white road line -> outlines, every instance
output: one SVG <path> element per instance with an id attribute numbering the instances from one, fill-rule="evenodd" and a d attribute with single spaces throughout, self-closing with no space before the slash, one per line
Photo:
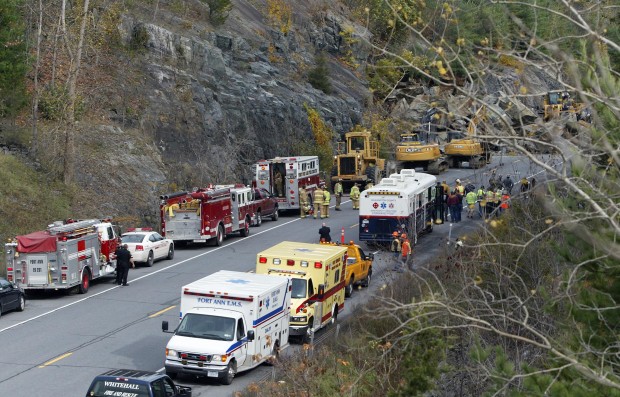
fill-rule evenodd
<path id="1" fill-rule="evenodd" d="M 300 219 L 298 218 L 262 231 L 251 235 L 247 237 L 238 239 L 230 243 L 216 248 L 168 266 L 153 272 L 131 280 L 128 284 L 130 284 L 142 279 L 149 277 L 180 265 L 184 263 L 195 259 L 215 252 L 226 247 L 239 243 L 248 239 L 287 225 L 293 222 L 300 221 Z M 45 316 L 69 307 L 107 293 L 121 287 L 119 286 L 114 286 L 103 291 L 96 293 L 46 312 L 4 328 L 0 330 L 1 333 L 16 327 L 30 322 Z"/>

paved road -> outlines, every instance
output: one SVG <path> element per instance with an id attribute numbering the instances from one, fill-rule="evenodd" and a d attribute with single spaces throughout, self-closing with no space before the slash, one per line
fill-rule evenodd
<path id="1" fill-rule="evenodd" d="M 251 229 L 251 236 L 244 238 L 231 235 L 220 248 L 196 245 L 177 250 L 175 259 L 158 262 L 151 268 L 138 268 L 129 272 L 130 287 L 119 287 L 112 284 L 112 279 L 95 281 L 87 295 L 67 295 L 60 293 L 40 294 L 29 299 L 25 311 L 4 314 L 0 320 L 0 396 L 29 397 L 43 395 L 47 397 L 82 396 L 94 376 L 109 369 L 120 368 L 159 370 L 163 367 L 163 352 L 170 334 L 161 333 L 161 320 L 168 320 L 172 326 L 178 321 L 180 291 L 183 285 L 221 269 L 247 272 L 253 270 L 256 253 L 284 240 L 307 242 L 316 242 L 321 221 L 310 219 L 301 220 L 294 213 L 275 222 L 267 221 L 260 227 Z M 531 175 L 538 172 L 521 159 L 513 157 L 496 157 L 493 164 L 481 170 L 458 169 L 449 171 L 438 178 L 452 183 L 456 178 L 479 185 L 486 184 L 492 168 L 498 168 L 497 174 L 511 174 L 516 182 L 522 175 Z M 270 373 L 271 367 L 262 366 L 237 377 L 231 386 L 222 386 L 211 380 L 182 378 L 181 383 L 194 387 L 194 396 L 227 396 Z M 332 216 L 327 223 L 332 229 L 332 238 L 339 241 L 341 229 L 345 229 L 345 240 L 357 239 L 357 214 L 346 201 L 341 212 L 332 211 Z M 422 237 L 415 249 L 414 259 L 420 261 L 445 247 L 451 225 L 436 226 L 433 234 Z M 375 263 L 371 290 L 392 279 L 391 257 L 378 252 Z M 366 300 L 368 292 L 360 290 L 347 300 L 342 318 L 351 314 L 353 308 Z M 452 238 L 475 226 L 475 222 L 469 222 L 465 221 L 453 227 Z M 295 345 L 289 350 L 295 354 Z"/>

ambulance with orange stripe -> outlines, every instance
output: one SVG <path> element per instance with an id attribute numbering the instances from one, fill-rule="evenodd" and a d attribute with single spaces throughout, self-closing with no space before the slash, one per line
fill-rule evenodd
<path id="1" fill-rule="evenodd" d="M 330 324 L 335 323 L 339 314 L 344 308 L 346 259 L 347 247 L 343 246 L 305 243 L 284 241 L 264 251 L 257 254 L 256 273 L 287 277 L 292 280 L 292 300 L 290 316 L 290 336 L 299 336 L 303 338 Z"/>

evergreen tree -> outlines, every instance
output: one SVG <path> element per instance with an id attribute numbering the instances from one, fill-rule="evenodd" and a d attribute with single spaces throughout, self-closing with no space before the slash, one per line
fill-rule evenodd
<path id="1" fill-rule="evenodd" d="M 327 64 L 327 59 L 324 53 L 319 53 L 316 57 L 316 67 L 309 72 L 308 76 L 308 80 L 311 85 L 315 88 L 320 90 L 327 94 L 331 94 L 332 88 L 331 83 L 329 79 L 329 70 Z"/>

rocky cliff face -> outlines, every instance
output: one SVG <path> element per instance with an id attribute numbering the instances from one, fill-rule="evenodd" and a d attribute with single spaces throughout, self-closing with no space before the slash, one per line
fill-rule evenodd
<path id="1" fill-rule="evenodd" d="M 363 80 L 352 70 L 338 61 L 344 50 L 340 31 L 354 23 L 328 11 L 312 12 L 304 5 L 295 6 L 293 27 L 286 35 L 268 26 L 262 13 L 247 1 L 237 1 L 225 25 L 215 31 L 207 31 L 205 26 L 179 19 L 173 14 L 159 15 L 156 23 L 147 12 L 124 14 L 119 29 L 124 44 L 137 50 L 126 70 L 119 70 L 121 85 L 107 91 L 107 99 L 101 99 L 111 122 L 103 125 L 89 124 L 82 133 L 82 143 L 87 147 L 91 139 L 100 140 L 106 155 L 99 159 L 97 165 L 80 164 L 79 183 L 96 192 L 103 201 L 97 210 L 109 207 L 113 215 L 130 214 L 147 223 L 157 222 L 157 196 L 169 190 L 189 189 L 211 183 L 249 182 L 251 164 L 260 159 L 298 154 L 299 142 L 314 142 L 305 105 L 317 110 L 338 135 L 347 131 L 360 122 L 368 91 Z M 327 95 L 307 83 L 306 72 L 315 65 L 315 55 L 320 50 L 328 55 L 333 94 Z M 368 57 L 362 45 L 346 49 L 347 53 L 360 61 Z M 103 170 L 115 169 L 120 177 L 108 182 Z M 366 34 L 358 27 L 359 34 Z"/>

